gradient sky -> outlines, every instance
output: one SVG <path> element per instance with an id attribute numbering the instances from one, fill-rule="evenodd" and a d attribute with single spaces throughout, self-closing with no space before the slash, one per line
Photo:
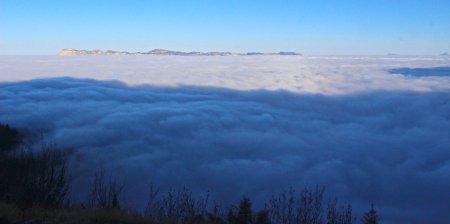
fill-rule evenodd
<path id="1" fill-rule="evenodd" d="M 172 0 L 154 1 L 132 0 L 26 0 L 0 0 L 0 54 L 56 54 L 61 48 L 143 51 L 158 48 L 187 51 L 225 51 L 242 52 L 257 51 L 264 52 L 295 51 L 306 54 L 385 54 L 389 53 L 408 54 L 438 54 L 450 51 L 450 0 L 373 0 L 313 1 L 225 0 L 221 1 L 203 0 Z"/>

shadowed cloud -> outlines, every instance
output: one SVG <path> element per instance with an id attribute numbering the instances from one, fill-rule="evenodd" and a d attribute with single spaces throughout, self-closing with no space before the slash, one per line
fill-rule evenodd
<path id="1" fill-rule="evenodd" d="M 450 67 L 442 67 L 422 68 L 408 68 L 404 67 L 406 68 L 397 68 L 389 69 L 388 72 L 392 74 L 400 74 L 410 76 L 418 77 L 439 76 L 449 76 L 450 78 Z"/>
<path id="2" fill-rule="evenodd" d="M 437 223 L 450 218 L 447 212 L 450 199 L 448 173 L 450 169 L 450 92 L 433 92 L 423 93 L 404 91 L 383 91 L 333 96 L 262 90 L 245 91 L 219 88 L 195 87 L 164 87 L 150 86 L 130 87 L 118 81 L 100 81 L 89 79 L 53 78 L 0 84 L 0 121 L 22 128 L 45 131 L 45 135 L 59 145 L 75 149 L 72 158 L 72 169 L 74 173 L 74 185 L 83 186 L 95 170 L 103 168 L 113 172 L 126 182 L 130 204 L 140 206 L 144 205 L 149 183 L 153 182 L 163 189 L 187 187 L 198 193 L 210 190 L 213 197 L 226 202 L 234 202 L 243 194 L 251 196 L 259 203 L 281 189 L 291 187 L 302 188 L 306 185 L 323 184 L 329 193 L 337 196 L 342 202 L 351 202 L 359 215 L 372 201 L 376 204 L 385 223 L 422 223 L 426 221 Z M 74 197 L 83 197 L 85 189 L 74 187 Z"/>

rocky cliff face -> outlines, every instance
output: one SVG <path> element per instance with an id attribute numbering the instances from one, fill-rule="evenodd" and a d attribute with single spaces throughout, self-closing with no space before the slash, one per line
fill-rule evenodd
<path id="1" fill-rule="evenodd" d="M 299 53 L 291 52 L 267 53 L 252 52 L 250 53 L 243 53 L 221 52 L 190 52 L 174 51 L 162 49 L 156 49 L 146 52 L 135 52 L 117 51 L 109 50 L 105 51 L 97 50 L 78 50 L 70 48 L 67 48 L 60 51 L 58 55 L 63 56 L 67 56 L 90 55 L 114 55 L 118 56 L 123 55 L 167 55 L 190 56 L 240 56 L 263 55 L 300 55 Z"/>
<path id="2" fill-rule="evenodd" d="M 110 50 L 106 51 L 96 50 L 79 50 L 68 48 L 61 50 L 58 55 L 63 56 L 85 55 L 127 55 L 131 54 L 129 52 L 115 51 Z"/>

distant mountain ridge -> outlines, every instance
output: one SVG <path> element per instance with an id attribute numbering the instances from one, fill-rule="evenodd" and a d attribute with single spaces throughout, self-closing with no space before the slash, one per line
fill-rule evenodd
<path id="1" fill-rule="evenodd" d="M 109 50 L 105 51 L 99 50 L 80 50 L 69 48 L 61 50 L 58 54 L 60 56 L 66 56 L 89 55 L 111 55 L 115 56 L 128 55 L 166 55 L 189 56 L 241 56 L 264 55 L 302 55 L 296 52 L 289 52 L 267 53 L 254 52 L 244 53 L 222 52 L 198 52 L 194 51 L 192 52 L 174 51 L 162 49 L 155 49 L 145 52 L 137 52 L 117 51 Z"/>

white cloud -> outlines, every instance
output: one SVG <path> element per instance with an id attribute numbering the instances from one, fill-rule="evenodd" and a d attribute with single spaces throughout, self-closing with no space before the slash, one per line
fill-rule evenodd
<path id="1" fill-rule="evenodd" d="M 450 67 L 450 61 L 448 57 L 322 57 L 284 56 L 221 57 L 191 57 L 169 56 L 91 57 L 21 56 L 0 56 L 0 81 L 9 81 L 66 76 L 82 78 L 92 78 L 102 80 L 119 80 L 131 85 L 137 85 L 148 84 L 162 86 L 175 86 L 186 85 L 193 86 L 220 87 L 244 90 L 264 89 L 271 90 L 283 89 L 301 93 L 319 93 L 329 95 L 343 94 L 366 91 L 381 90 L 412 90 L 419 91 L 450 90 L 450 77 L 418 77 L 412 78 L 408 76 L 391 74 L 387 70 L 401 68 L 409 68 Z"/>

